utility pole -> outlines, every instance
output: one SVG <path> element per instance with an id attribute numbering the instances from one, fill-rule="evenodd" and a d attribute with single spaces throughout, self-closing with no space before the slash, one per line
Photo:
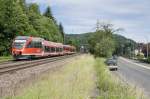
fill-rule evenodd
<path id="1" fill-rule="evenodd" d="M 149 56 L 149 45 L 148 38 L 146 36 L 147 46 L 147 60 Z"/>
<path id="2" fill-rule="evenodd" d="M 133 58 L 137 57 L 135 55 L 135 43 L 133 41 Z"/>
<path id="3" fill-rule="evenodd" d="M 149 45 L 147 41 L 147 60 L 149 56 Z"/>

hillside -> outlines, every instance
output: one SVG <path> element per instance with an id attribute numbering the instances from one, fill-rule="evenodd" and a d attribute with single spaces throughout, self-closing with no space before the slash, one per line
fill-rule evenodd
<path id="1" fill-rule="evenodd" d="M 137 47 L 137 43 L 133 40 L 127 38 L 121 35 L 117 34 L 113 34 L 113 37 L 116 43 L 115 42 L 116 46 L 116 49 L 114 53 L 116 54 L 123 55 L 127 55 L 131 54 L 132 51 Z M 89 38 L 93 36 L 91 35 L 95 34 L 91 32 L 91 33 L 76 34 L 67 34 L 66 37 L 66 41 L 68 44 L 71 40 L 72 41 L 75 43 L 78 43 L 73 45 L 78 45 L 77 47 L 81 47 L 79 45 L 87 45 L 88 43 Z"/>
<path id="2" fill-rule="evenodd" d="M 88 44 L 88 40 L 90 36 L 91 38 L 92 34 L 93 33 L 84 33 L 82 34 L 67 34 L 66 36 L 66 40 L 69 40 L 67 39 L 72 40 L 76 40 L 81 44 Z"/>
<path id="3" fill-rule="evenodd" d="M 67 34 L 66 36 L 66 40 L 70 39 L 74 40 L 74 39 L 79 41 L 81 45 L 82 44 L 88 44 L 88 39 L 94 34 L 92 32 L 90 33 L 76 34 Z M 121 35 L 117 34 L 113 34 L 114 39 L 118 41 L 120 43 L 124 43 L 125 45 L 125 43 L 130 41 L 134 43 L 137 43 L 135 41 L 127 38 Z"/>

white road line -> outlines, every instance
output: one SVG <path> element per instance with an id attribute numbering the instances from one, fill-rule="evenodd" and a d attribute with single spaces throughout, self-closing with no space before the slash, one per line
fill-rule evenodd
<path id="1" fill-rule="evenodd" d="M 135 65 L 146 69 L 150 70 L 150 67 L 142 65 L 142 64 L 135 63 L 129 60 L 122 57 L 121 58 L 121 59 L 127 62 Z"/>

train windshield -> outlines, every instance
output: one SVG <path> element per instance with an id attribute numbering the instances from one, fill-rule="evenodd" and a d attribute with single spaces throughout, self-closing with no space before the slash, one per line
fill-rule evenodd
<path id="1" fill-rule="evenodd" d="M 15 40 L 13 46 L 14 48 L 18 49 L 22 49 L 26 42 L 26 40 Z"/>

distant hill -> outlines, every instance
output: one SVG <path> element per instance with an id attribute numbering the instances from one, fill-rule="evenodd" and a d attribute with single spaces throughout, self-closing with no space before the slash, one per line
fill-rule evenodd
<path id="1" fill-rule="evenodd" d="M 88 44 L 88 39 L 94 34 L 92 32 L 90 33 L 76 34 L 68 34 L 66 35 L 66 39 L 74 39 L 78 40 L 81 44 Z M 135 41 L 127 38 L 121 35 L 117 34 L 113 34 L 114 39 L 121 43 L 132 42 L 133 43 L 137 43 Z"/>
<path id="2" fill-rule="evenodd" d="M 130 39 L 127 38 L 118 34 L 113 34 L 114 39 L 116 43 L 116 49 L 115 54 L 123 55 L 127 55 L 131 54 L 131 51 L 132 53 L 134 49 L 137 48 L 137 44 L 134 40 Z M 79 49 L 80 45 L 84 45 L 89 43 L 88 42 L 89 38 L 93 35 L 92 31 L 91 33 L 76 34 L 67 34 L 66 37 L 66 41 L 69 40 L 73 40 L 78 42 L 77 45 L 79 46 L 77 46 Z"/>
<path id="3" fill-rule="evenodd" d="M 66 35 L 66 39 L 72 39 L 79 40 L 77 41 L 81 44 L 88 44 L 88 40 L 90 36 L 91 37 L 93 33 L 84 33 L 82 34 L 68 34 Z"/>

